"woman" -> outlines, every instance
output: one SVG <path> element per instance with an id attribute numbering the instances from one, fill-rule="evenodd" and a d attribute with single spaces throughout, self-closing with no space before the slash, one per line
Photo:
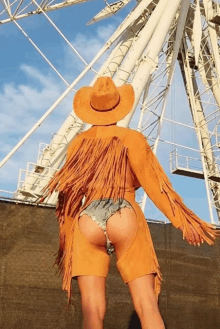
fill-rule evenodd
<path id="1" fill-rule="evenodd" d="M 140 132 L 127 128 L 120 127 L 115 124 L 128 114 L 134 103 L 134 91 L 131 85 L 124 85 L 117 88 L 110 77 L 99 77 L 93 87 L 82 87 L 76 94 L 74 100 L 74 108 L 76 115 L 84 121 L 94 125 L 89 129 L 79 134 L 70 144 L 67 151 L 67 157 L 65 165 L 58 171 L 44 189 L 41 202 L 54 191 L 59 191 L 59 196 L 56 212 L 60 227 L 60 245 L 55 264 L 57 264 L 63 276 L 63 289 L 67 290 L 69 304 L 71 296 L 71 278 L 77 279 L 81 294 L 84 329 L 93 328 L 99 329 L 103 328 L 103 321 L 106 309 L 105 288 L 111 254 L 115 251 L 117 260 L 116 265 L 124 281 L 128 285 L 135 309 L 140 319 L 143 329 L 165 329 L 164 323 L 158 308 L 158 296 L 161 290 L 162 275 L 152 241 L 147 222 L 141 209 L 135 200 L 135 190 L 142 186 L 149 197 L 171 222 L 177 228 L 183 231 L 183 236 L 189 243 L 198 244 L 205 241 L 211 245 L 219 234 L 212 225 L 207 223 L 199 218 L 189 209 L 185 206 L 181 198 L 175 191 L 144 136 Z"/>

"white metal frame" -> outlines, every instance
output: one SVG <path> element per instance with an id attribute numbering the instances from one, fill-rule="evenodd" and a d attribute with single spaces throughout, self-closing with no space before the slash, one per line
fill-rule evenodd
<path id="1" fill-rule="evenodd" d="M 34 126 L 3 160 L 0 164 L 0 169 L 60 103 L 75 86 L 91 69 L 95 74 L 94 79 L 90 82 L 91 87 L 99 76 L 111 76 L 117 86 L 127 83 L 131 83 L 135 91 L 135 103 L 129 114 L 122 120 L 117 123 L 118 126 L 128 127 L 135 112 L 140 112 L 137 129 L 147 136 L 149 140 L 153 142 L 153 152 L 156 154 L 161 137 L 161 130 L 164 121 L 194 129 L 198 138 L 199 150 L 179 145 L 173 142 L 163 141 L 172 145 L 199 152 L 201 158 L 211 222 L 215 223 L 213 211 L 214 208 L 220 220 L 220 196 L 219 183 L 213 180 L 214 176 L 219 177 L 218 157 L 214 155 L 219 152 L 218 141 L 219 135 L 218 128 L 220 120 L 219 116 L 220 100 L 220 63 L 218 42 L 220 37 L 219 29 L 211 20 L 219 14 L 219 3 L 206 0 L 201 1 L 179 0 L 146 0 L 138 1 L 133 9 L 90 63 L 86 62 L 50 18 L 47 13 L 48 11 L 82 2 L 81 0 L 73 0 L 57 3 L 46 1 L 39 2 L 32 0 L 26 8 L 22 7 L 22 0 L 11 2 L 4 0 L 4 12 L 0 13 L 0 19 L 6 14 L 10 17 L 0 22 L 4 24 L 12 20 L 24 35 L 25 32 L 16 21 L 21 18 L 30 15 L 29 8 L 32 4 L 36 7 L 34 13 L 40 13 L 46 18 L 59 34 L 85 64 L 85 68 L 75 80 L 70 84 L 59 73 L 30 37 L 26 34 L 27 38 L 68 87 L 65 91 Z M 18 200 L 34 200 L 51 177 L 51 172 L 55 172 L 62 164 L 65 159 L 67 146 L 81 129 L 89 129 L 92 125 L 85 124 L 71 112 L 49 144 L 39 151 L 37 163 L 33 165 L 33 169 L 26 168 L 26 176 L 24 180 L 19 179 L 17 191 L 14 195 Z M 185 85 L 185 89 L 188 96 L 194 127 L 165 118 L 165 112 L 176 65 L 178 59 Z M 106 7 L 99 13 L 89 23 L 95 22 L 117 12 L 121 8 L 127 4 L 130 0 L 116 1 L 114 8 L 105 1 Z M 111 52 L 107 59 L 98 72 L 94 71 L 93 66 L 111 47 Z M 58 196 L 54 194 L 45 203 L 55 204 Z M 141 207 L 144 212 L 147 197 L 144 192 Z M 191 169 L 186 167 L 186 176 Z"/>

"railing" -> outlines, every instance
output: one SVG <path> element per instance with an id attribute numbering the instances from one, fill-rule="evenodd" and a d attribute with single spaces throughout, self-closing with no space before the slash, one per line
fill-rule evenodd
<path id="1" fill-rule="evenodd" d="M 189 171 L 194 171 L 198 172 L 202 174 L 203 172 L 202 164 L 201 159 L 196 158 L 182 155 L 177 154 L 177 148 L 170 153 L 170 168 L 171 172 L 173 172 L 177 169 L 181 169 Z M 196 161 L 200 163 L 201 164 L 200 166 L 196 165 L 193 165 L 189 164 L 193 161 Z M 185 160 L 184 164 L 183 164 L 178 161 L 179 159 L 180 158 Z M 174 162 L 174 166 L 173 164 Z"/>
<path id="2" fill-rule="evenodd" d="M 21 193 L 27 196 L 30 196 L 37 197 L 42 194 L 39 192 L 44 188 L 45 184 L 45 180 L 47 183 L 51 177 L 59 170 L 57 167 L 57 169 L 36 164 L 37 163 L 28 162 L 27 165 L 27 170 L 21 169 L 20 168 L 19 175 L 17 189 L 17 193 Z M 31 178 L 35 178 L 36 180 L 34 184 L 33 184 L 32 180 L 29 184 L 28 180 Z"/>
<path id="3" fill-rule="evenodd" d="M 14 192 L 3 190 L 0 189 L 0 193 L 3 198 L 9 198 L 11 197 L 6 195 L 9 195 L 7 194 L 12 195 L 13 198 L 15 192 Z M 6 194 L 5 196 L 3 195 Z"/>
<path id="4" fill-rule="evenodd" d="M 204 172 L 202 167 L 202 163 L 201 159 L 196 158 L 177 154 L 177 148 L 170 153 L 170 171 L 175 174 L 192 177 L 200 179 L 204 179 Z M 211 180 L 219 183 L 220 181 L 220 168 L 219 161 L 220 161 L 219 157 L 212 157 L 213 162 L 206 159 L 207 168 L 208 172 L 208 178 Z M 192 165 L 191 162 L 195 161 L 201 165 Z M 179 161 L 179 158 L 184 159 L 184 163 Z"/>
<path id="5" fill-rule="evenodd" d="M 13 194 L 13 195 L 17 193 L 17 191 L 13 192 L 10 191 L 0 190 L 0 200 L 5 201 L 12 202 L 16 204 L 20 203 L 23 204 L 37 205 L 35 201 L 27 200 L 21 200 L 13 196 L 5 196 L 1 194 L 3 193 L 9 194 Z M 38 206 L 39 206 L 43 207 L 56 208 L 56 205 L 48 203 L 46 204 L 38 204 Z"/>

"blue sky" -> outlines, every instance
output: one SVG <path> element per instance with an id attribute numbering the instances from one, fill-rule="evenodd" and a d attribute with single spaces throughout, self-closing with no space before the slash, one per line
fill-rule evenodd
<path id="1" fill-rule="evenodd" d="M 0 155 L 1 161 L 41 117 L 66 88 L 64 84 L 13 23 L 0 26 L 1 47 L 0 78 Z M 102 0 L 87 2 L 47 14 L 51 18 L 86 61 L 90 62 L 98 51 L 108 39 L 136 2 L 134 0 L 115 16 L 89 26 L 85 24 L 105 6 Z M 15 191 L 17 187 L 19 170 L 25 169 L 28 161 L 36 163 L 39 143 L 50 143 L 51 135 L 56 132 L 72 109 L 72 99 L 75 92 L 71 92 L 68 97 L 64 100 L 35 132 L 0 170 L 0 190 Z M 48 22 L 43 15 L 38 15 L 17 21 L 69 83 L 77 77 L 84 67 L 84 65 Z M 171 174 L 169 168 L 169 154 L 175 147 L 164 143 L 160 143 L 157 156 L 169 177 L 175 190 L 183 197 L 185 204 L 204 220 L 210 221 L 206 194 L 205 183 L 201 180 Z M 167 111 L 165 116 L 192 125 L 192 121 L 179 70 L 177 68 L 175 76 L 175 96 L 169 99 Z M 198 149 L 198 143 L 194 132 L 189 132 L 184 128 L 178 127 L 174 128 L 170 123 L 165 123 L 162 132 L 161 139 L 172 141 Z M 149 218 L 164 219 L 164 215 L 156 209 L 148 199 L 145 215 Z M 75 87 L 76 89 L 89 84 L 94 75 L 90 73 Z M 102 57 L 99 63 L 95 65 L 96 70 L 106 58 Z M 190 153 L 183 150 L 182 154 L 193 155 Z M 135 117 L 131 124 L 131 128 L 134 128 Z"/>

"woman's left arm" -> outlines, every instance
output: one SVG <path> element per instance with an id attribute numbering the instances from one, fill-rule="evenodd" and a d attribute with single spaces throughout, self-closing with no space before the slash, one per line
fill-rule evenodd
<path id="1" fill-rule="evenodd" d="M 183 233 L 183 237 L 190 243 L 199 243 L 205 240 L 209 245 L 213 244 L 217 236 L 220 236 L 220 231 L 215 229 L 213 225 L 202 220 L 192 211 L 185 205 L 181 197 L 174 189 L 169 179 L 144 136 L 139 132 L 133 131 L 130 138 L 128 154 L 129 156 L 129 161 L 135 174 L 143 188 L 149 197 L 158 208 L 172 223 L 175 227 L 180 229 Z"/>

